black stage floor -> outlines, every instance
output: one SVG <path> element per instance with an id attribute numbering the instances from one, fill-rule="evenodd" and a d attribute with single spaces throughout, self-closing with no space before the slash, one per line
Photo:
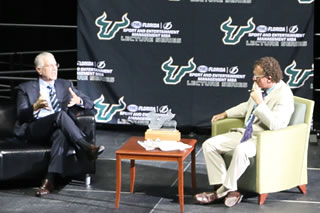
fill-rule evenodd
<path id="1" fill-rule="evenodd" d="M 57 190 L 47 196 L 40 198 L 34 197 L 34 191 L 39 183 L 30 183 L 16 184 L 8 186 L 1 186 L 0 191 L 0 213 L 10 213 L 14 212 L 33 213 L 41 212 L 52 213 L 68 212 L 85 213 L 89 212 L 100 213 L 112 212 L 137 213 L 180 212 L 177 181 L 178 175 L 177 168 L 177 164 L 173 162 L 162 162 L 136 161 L 136 170 L 135 193 L 130 195 L 129 188 L 130 177 L 129 172 L 130 161 L 123 161 L 122 166 L 122 191 L 119 209 L 115 209 L 115 180 L 116 176 L 115 165 L 115 152 L 130 136 L 137 135 L 143 135 L 143 131 L 123 131 L 97 130 L 97 144 L 101 144 L 106 147 L 106 151 L 98 158 L 96 174 L 92 175 L 92 183 L 90 187 L 86 187 L 83 181 L 72 181 L 59 190 Z M 309 182 L 307 186 L 308 193 L 305 195 L 301 194 L 297 188 L 282 192 L 269 194 L 268 198 L 263 206 L 257 205 L 257 197 L 253 196 L 249 196 L 239 204 L 231 208 L 224 207 L 224 204 L 200 205 L 193 200 L 191 185 L 190 157 L 185 160 L 184 186 L 185 194 L 185 212 L 199 212 L 203 213 L 222 212 L 262 212 L 266 213 L 273 212 L 285 212 L 296 213 L 301 212 L 316 213 L 320 212 L 320 145 L 317 143 L 310 143 L 308 161 L 308 176 Z M 194 134 L 191 136 L 198 139 L 196 151 L 197 192 L 209 191 L 207 174 L 201 147 L 202 142 L 210 136 L 203 134 Z"/>

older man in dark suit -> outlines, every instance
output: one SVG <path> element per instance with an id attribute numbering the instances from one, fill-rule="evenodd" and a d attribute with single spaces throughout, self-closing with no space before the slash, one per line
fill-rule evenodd
<path id="1" fill-rule="evenodd" d="M 28 142 L 39 143 L 45 143 L 50 142 L 51 146 L 50 161 L 47 175 L 41 186 L 36 191 L 36 196 L 40 196 L 48 194 L 54 189 L 54 181 L 56 176 L 63 173 L 63 163 L 66 153 L 66 149 L 70 144 L 79 149 L 84 150 L 90 160 L 96 159 L 104 150 L 104 146 L 96 146 L 87 142 L 84 134 L 76 125 L 67 112 L 69 107 L 77 106 L 86 109 L 93 109 L 93 103 L 90 98 L 74 88 L 73 84 L 69 81 L 61 79 L 57 79 L 58 65 L 53 55 L 47 52 L 43 52 L 36 56 L 34 63 L 39 76 L 39 80 L 24 82 L 18 86 L 17 103 L 17 112 L 20 126 L 16 129 L 26 138 Z"/>

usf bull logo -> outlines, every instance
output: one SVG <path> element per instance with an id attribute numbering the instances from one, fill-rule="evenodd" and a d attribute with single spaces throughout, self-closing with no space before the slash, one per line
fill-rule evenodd
<path id="1" fill-rule="evenodd" d="M 100 29 L 97 35 L 100 40 L 110 40 L 114 38 L 117 32 L 121 29 L 123 29 L 129 26 L 130 22 L 130 21 L 127 17 L 127 13 L 125 13 L 122 17 L 122 21 L 110 21 L 106 20 L 107 16 L 106 12 L 105 11 L 102 15 L 97 18 L 95 22 L 96 26 Z"/>
<path id="2" fill-rule="evenodd" d="M 284 72 L 289 76 L 289 79 L 287 83 L 290 87 L 291 88 L 298 88 L 302 87 L 307 80 L 312 76 L 314 75 L 313 71 L 313 67 L 312 69 L 296 69 L 296 63 L 294 59 L 293 62 L 285 68 Z"/>
<path id="3" fill-rule="evenodd" d="M 253 17 L 252 17 L 247 21 L 247 25 L 245 26 L 241 26 L 231 25 L 232 21 L 232 19 L 230 16 L 226 21 L 221 24 L 220 28 L 225 34 L 225 35 L 222 40 L 225 45 L 235 45 L 240 42 L 241 38 L 246 34 L 250 33 L 251 32 L 255 29 L 255 25 L 253 22 Z"/>
<path id="4" fill-rule="evenodd" d="M 173 60 L 171 56 L 168 60 L 163 63 L 161 67 L 164 72 L 166 72 L 166 74 L 163 80 L 165 84 L 175 85 L 178 84 L 185 75 L 192 72 L 196 69 L 196 65 L 193 61 L 194 58 L 193 57 L 188 61 L 188 65 L 186 66 L 182 66 L 172 65 Z"/>
<path id="5" fill-rule="evenodd" d="M 99 98 L 94 101 L 95 106 L 94 106 L 97 111 L 97 112 L 95 116 L 96 121 L 102 123 L 106 123 L 110 121 L 116 113 L 122 111 L 126 108 L 126 104 L 123 99 L 125 98 L 123 97 L 121 97 L 118 102 L 120 103 L 116 104 L 111 104 L 113 105 L 103 103 L 104 101 L 104 97 L 102 94 Z"/>

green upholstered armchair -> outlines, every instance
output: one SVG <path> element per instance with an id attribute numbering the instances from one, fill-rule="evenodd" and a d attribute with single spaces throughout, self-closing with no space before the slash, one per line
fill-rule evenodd
<path id="1" fill-rule="evenodd" d="M 302 193 L 306 194 L 307 174 L 307 158 L 310 129 L 314 105 L 314 101 L 295 96 L 294 101 L 296 106 L 288 127 L 272 131 L 268 130 L 262 132 L 257 135 L 257 152 L 256 156 L 250 159 L 250 164 L 248 168 L 238 181 L 238 188 L 247 191 L 259 193 L 258 202 L 262 206 L 269 193 L 283 191 L 297 186 Z M 224 133 L 235 127 L 244 127 L 243 119 L 226 118 L 212 123 L 212 136 Z M 232 152 L 227 152 L 223 157 L 228 167 L 232 157 Z"/>

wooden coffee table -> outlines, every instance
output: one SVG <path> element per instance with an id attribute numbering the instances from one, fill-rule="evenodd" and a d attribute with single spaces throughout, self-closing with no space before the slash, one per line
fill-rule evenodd
<path id="1" fill-rule="evenodd" d="M 182 151 L 172 151 L 166 152 L 158 150 L 147 151 L 141 146 L 136 141 L 145 141 L 144 137 L 133 136 L 129 138 L 127 142 L 119 149 L 116 152 L 116 200 L 115 207 L 118 208 L 120 203 L 121 181 L 121 159 L 131 159 L 130 176 L 130 191 L 132 194 L 134 190 L 135 174 L 135 160 L 141 160 L 164 161 L 174 161 L 178 162 L 178 182 L 179 200 L 181 212 L 184 212 L 184 191 L 183 166 L 183 162 L 187 156 L 191 153 L 192 184 L 192 188 L 194 195 L 196 192 L 196 182 L 195 159 L 195 145 L 198 141 L 195 139 L 181 139 L 181 142 L 185 143 L 193 147 Z"/>

